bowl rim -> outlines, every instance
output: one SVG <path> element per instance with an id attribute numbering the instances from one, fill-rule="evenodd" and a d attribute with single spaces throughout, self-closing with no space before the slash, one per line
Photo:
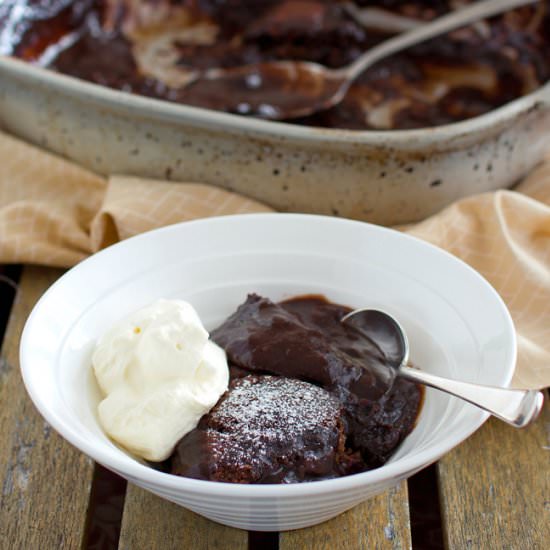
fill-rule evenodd
<path id="1" fill-rule="evenodd" d="M 65 279 L 73 276 L 103 255 L 110 254 L 130 241 L 134 242 L 155 237 L 164 232 L 179 231 L 182 226 L 231 223 L 236 223 L 243 217 L 251 219 L 278 218 L 282 223 L 285 219 L 320 220 L 324 223 L 367 225 L 370 231 L 398 234 L 404 239 L 443 255 L 471 273 L 495 300 L 495 304 L 501 309 L 510 339 L 511 352 L 509 364 L 503 378 L 503 387 L 509 386 L 514 371 L 517 354 L 517 343 L 515 330 L 511 316 L 501 297 L 485 278 L 462 260 L 441 248 L 413 236 L 388 228 L 360 221 L 310 214 L 264 213 L 252 213 L 206 218 L 177 223 L 140 234 L 110 246 L 85 259 L 55 281 L 38 300 L 27 319 L 22 333 L 20 347 L 20 368 L 25 386 L 34 404 L 42 415 L 59 433 L 75 447 L 99 463 L 132 481 L 145 483 L 150 488 L 160 488 L 171 491 L 214 496 L 226 496 L 238 498 L 282 498 L 324 494 L 333 490 L 343 491 L 372 483 L 377 485 L 392 481 L 396 483 L 422 468 L 434 462 L 477 430 L 491 415 L 481 410 L 471 410 L 471 423 L 438 441 L 437 448 L 427 449 L 402 457 L 379 468 L 350 476 L 312 482 L 282 485 L 246 485 L 191 479 L 161 472 L 141 463 L 127 455 L 120 455 L 102 445 L 97 447 L 75 429 L 66 425 L 61 417 L 55 412 L 50 411 L 41 396 L 40 388 L 31 375 L 28 356 L 32 347 L 30 336 L 41 306 Z"/>
<path id="2" fill-rule="evenodd" d="M 550 107 L 550 81 L 528 94 L 479 116 L 466 120 L 439 126 L 405 130 L 355 130 L 320 128 L 259 119 L 176 103 L 117 90 L 44 68 L 10 56 L 0 55 L 0 70 L 39 85 L 94 103 L 100 107 L 143 119 L 150 118 L 175 123 L 190 123 L 198 127 L 262 137 L 270 137 L 282 141 L 290 139 L 295 141 L 320 144 L 329 144 L 333 146 L 350 144 L 389 147 L 413 151 L 431 144 L 442 150 L 464 146 L 478 139 L 477 133 L 496 131 L 503 126 L 509 125 L 510 121 L 542 106 Z"/>

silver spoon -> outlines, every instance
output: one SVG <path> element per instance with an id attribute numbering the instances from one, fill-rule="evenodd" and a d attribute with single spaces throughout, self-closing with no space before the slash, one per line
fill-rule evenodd
<path id="1" fill-rule="evenodd" d="M 288 119 L 305 116 L 331 107 L 339 103 L 344 97 L 353 81 L 368 68 L 384 58 L 409 47 L 450 31 L 520 6 L 534 3 L 539 0 L 483 0 L 445 15 L 430 22 L 391 38 L 368 50 L 347 67 L 331 69 L 317 63 L 301 61 L 280 61 L 266 62 L 226 69 L 215 68 L 195 73 L 195 80 L 186 87 L 186 97 L 188 101 L 208 107 L 270 119 Z"/>
<path id="2" fill-rule="evenodd" d="M 396 374 L 412 381 L 427 385 L 460 398 L 476 406 L 485 410 L 500 419 L 515 427 L 524 427 L 536 418 L 542 407 L 544 399 L 542 392 L 535 390 L 508 389 L 469 383 L 445 378 L 415 369 L 407 366 L 409 355 L 409 343 L 405 332 L 397 320 L 387 313 L 373 309 L 359 309 L 349 313 L 341 319 L 342 323 L 355 329 L 374 342 L 385 355 L 389 366 L 395 369 Z"/>

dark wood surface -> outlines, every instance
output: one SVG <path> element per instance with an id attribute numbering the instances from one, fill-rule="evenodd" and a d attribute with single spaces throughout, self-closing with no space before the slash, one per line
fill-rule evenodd
<path id="1" fill-rule="evenodd" d="M 306 549 L 334 550 L 361 549 L 529 549 L 548 548 L 550 540 L 550 411 L 547 403 L 543 416 L 532 426 L 519 432 L 493 419 L 487 422 L 479 431 L 433 466 L 387 492 L 361 504 L 337 518 L 311 528 L 282 533 L 252 533 L 221 526 L 116 478 L 69 445 L 48 426 L 36 411 L 25 391 L 19 371 L 18 349 L 21 330 L 34 304 L 48 286 L 60 276 L 60 270 L 27 266 L 21 271 L 11 266 L 0 267 L 0 334 L 3 338 L 0 361 L 0 479 L 1 495 L 0 518 L 0 549 L 71 549 L 98 550 L 118 548 L 122 550 L 161 549 Z"/>
<path id="2" fill-rule="evenodd" d="M 0 449 L 0 485 L 2 489 L 0 511 L 0 547 L 8 549 L 29 549 L 80 548 L 86 536 L 87 511 L 90 498 L 94 466 L 91 460 L 71 446 L 49 427 L 35 409 L 24 388 L 19 369 L 19 339 L 24 324 L 34 304 L 48 286 L 54 282 L 60 273 L 52 269 L 29 268 L 23 273 L 11 312 L 2 346 L 0 388 L 0 431 L 2 438 Z"/>
<path id="3" fill-rule="evenodd" d="M 521 548 L 532 550 L 550 548 L 550 408 L 547 404 L 537 422 L 523 430 L 516 430 L 492 418 L 476 433 L 438 462 L 438 472 L 442 514 L 445 527 L 445 538 L 449 548 L 494 548 L 511 550 Z"/>

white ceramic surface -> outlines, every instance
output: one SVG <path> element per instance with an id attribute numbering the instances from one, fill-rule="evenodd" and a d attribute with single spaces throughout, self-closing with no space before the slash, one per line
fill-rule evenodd
<path id="1" fill-rule="evenodd" d="M 542 159 L 549 146 L 547 136 L 550 129 L 550 83 L 531 93 L 487 114 L 459 123 L 417 130 L 367 131 L 322 129 L 254 119 L 147 98 L 107 88 L 40 68 L 19 60 L 0 56 L 0 126 L 13 134 L 74 161 L 100 174 L 125 174 L 179 181 L 203 182 L 234 190 L 284 211 L 320 213 L 365 220 L 387 225 L 420 220 L 461 197 L 512 185 Z"/>
<path id="2" fill-rule="evenodd" d="M 187 299 L 195 306 L 208 329 L 216 326 L 242 302 L 248 292 L 258 292 L 275 300 L 304 293 L 322 293 L 334 301 L 357 307 L 370 305 L 384 308 L 401 320 L 411 338 L 411 360 L 422 369 L 475 382 L 507 386 L 514 370 L 516 351 L 514 328 L 505 306 L 491 286 L 468 266 L 441 250 L 404 234 L 364 223 L 321 216 L 286 214 L 260 214 L 207 219 L 171 226 L 132 238 L 98 253 L 69 271 L 45 293 L 31 314 L 24 329 L 21 346 L 21 367 L 26 386 L 39 411 L 65 438 L 89 456 L 138 485 L 221 523 L 251 530 L 287 530 L 319 523 L 386 489 L 423 468 L 466 438 L 481 425 L 488 415 L 470 405 L 429 389 L 417 426 L 387 465 L 378 469 L 340 479 L 284 486 L 245 486 L 178 478 L 147 467 L 115 446 L 104 434 L 95 416 L 99 396 L 91 372 L 90 357 L 96 338 L 117 319 L 161 296 Z"/>

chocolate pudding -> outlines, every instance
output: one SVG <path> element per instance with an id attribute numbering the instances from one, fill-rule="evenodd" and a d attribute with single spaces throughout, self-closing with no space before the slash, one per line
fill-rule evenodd
<path id="1" fill-rule="evenodd" d="M 423 391 L 417 384 L 392 376 L 385 364 L 385 356 L 376 344 L 339 321 L 351 308 L 329 302 L 323 296 L 302 296 L 278 303 L 251 293 L 243 304 L 219 327 L 211 333 L 211 338 L 226 351 L 231 371 L 231 386 L 212 411 L 201 419 L 199 426 L 184 437 L 177 446 L 172 461 L 172 473 L 200 479 L 245 483 L 289 483 L 333 478 L 360 472 L 383 465 L 413 428 L 421 406 Z"/>
<path id="2" fill-rule="evenodd" d="M 436 0 L 399 2 L 390 0 L 348 2 L 332 0 L 104 0 L 11 0 L 0 5 L 0 54 L 10 55 L 109 87 L 170 101 L 215 109 L 230 108 L 233 113 L 254 116 L 269 116 L 269 81 L 260 86 L 253 102 L 236 101 L 232 107 L 223 106 L 228 93 L 237 94 L 242 82 L 232 77 L 223 82 L 210 82 L 202 75 L 206 69 L 231 70 L 233 75 L 247 74 L 246 85 L 252 89 L 266 76 L 260 69 L 262 63 L 277 60 L 312 61 L 333 68 L 349 64 L 363 51 L 405 29 L 429 21 L 469 1 Z M 532 6 L 520 8 L 437 38 L 385 59 L 368 70 L 353 84 L 340 105 L 291 122 L 307 125 L 334 128 L 389 130 L 428 127 L 467 119 L 484 113 L 535 90 L 550 78 L 550 0 L 543 0 Z M 350 6 L 366 10 L 363 24 L 351 15 Z"/>

